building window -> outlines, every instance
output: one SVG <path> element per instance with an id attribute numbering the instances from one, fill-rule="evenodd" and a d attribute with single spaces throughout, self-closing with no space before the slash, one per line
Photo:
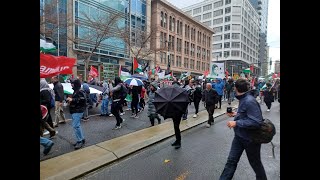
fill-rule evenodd
<path id="1" fill-rule="evenodd" d="M 226 5 L 231 3 L 231 0 L 225 0 L 225 5 Z"/>
<path id="2" fill-rule="evenodd" d="M 194 69 L 194 62 L 195 62 L 192 58 L 190 61 L 190 69 Z"/>
<path id="3" fill-rule="evenodd" d="M 241 28 L 240 24 L 232 24 L 232 30 L 240 31 L 241 29 Z"/>
<path id="4" fill-rule="evenodd" d="M 221 26 L 213 28 L 213 31 L 216 33 L 222 32 L 223 28 L 224 27 Z M 229 26 L 230 26 L 230 25 L 229 24 Z"/>
<path id="5" fill-rule="evenodd" d="M 240 51 L 231 51 L 231 56 L 238 57 L 240 56 Z"/>
<path id="6" fill-rule="evenodd" d="M 200 70 L 200 61 L 197 61 L 196 68 L 196 70 Z"/>
<path id="7" fill-rule="evenodd" d="M 225 18 L 225 22 L 229 22 L 231 19 L 231 17 L 230 16 L 226 16 Z"/>
<path id="8" fill-rule="evenodd" d="M 218 36 L 213 36 L 213 41 L 221 41 L 222 39 L 222 35 L 216 35 Z"/>
<path id="9" fill-rule="evenodd" d="M 240 39 L 240 33 L 232 33 L 232 39 Z"/>
<path id="10" fill-rule="evenodd" d="M 211 25 L 211 20 L 203 22 L 203 24 L 204 24 L 210 27 Z"/>
<path id="11" fill-rule="evenodd" d="M 194 20 L 201 21 L 201 15 L 199 15 L 192 18 L 196 19 Z"/>
<path id="12" fill-rule="evenodd" d="M 230 29 L 230 24 L 226 25 L 225 26 L 224 32 L 225 31 L 229 31 Z"/>
<path id="13" fill-rule="evenodd" d="M 223 5 L 223 1 L 218 1 L 220 2 L 215 2 L 214 4 L 214 8 L 221 7 Z"/>
<path id="14" fill-rule="evenodd" d="M 207 61 L 211 60 L 210 59 L 210 50 L 207 50 Z"/>
<path id="15" fill-rule="evenodd" d="M 237 15 L 233 15 L 232 18 L 232 22 L 241 22 L 241 16 Z"/>
<path id="16" fill-rule="evenodd" d="M 164 27 L 164 14 L 162 10 L 161 13 L 161 27 Z"/>
<path id="17" fill-rule="evenodd" d="M 177 46 L 177 52 L 180 52 L 181 53 L 182 39 L 177 38 L 177 43 L 176 48 Z"/>
<path id="18" fill-rule="evenodd" d="M 194 58 L 195 54 L 195 44 L 191 43 L 191 49 L 190 53 L 191 51 L 191 56 L 193 56 Z"/>
<path id="19" fill-rule="evenodd" d="M 197 58 L 199 58 L 200 60 L 201 56 L 201 47 L 197 46 Z"/>
<path id="20" fill-rule="evenodd" d="M 189 42 L 185 41 L 184 46 L 184 53 L 187 55 L 189 55 Z"/>
<path id="21" fill-rule="evenodd" d="M 230 52 L 228 51 L 224 51 L 224 57 L 226 58 L 230 56 Z"/>
<path id="22" fill-rule="evenodd" d="M 241 7 L 239 6 L 233 6 L 232 9 L 232 13 L 237 13 L 237 14 L 241 13 Z"/>
<path id="23" fill-rule="evenodd" d="M 207 19 L 212 18 L 212 13 L 210 11 L 209 13 L 203 14 L 203 20 Z"/>
<path id="24" fill-rule="evenodd" d="M 203 48 L 202 51 L 202 60 L 206 60 L 206 49 Z"/>
<path id="25" fill-rule="evenodd" d="M 184 68 L 188 69 L 189 67 L 189 59 L 188 58 L 184 58 Z"/>
<path id="26" fill-rule="evenodd" d="M 172 17 L 170 15 L 169 20 L 169 30 L 172 31 Z"/>
<path id="27" fill-rule="evenodd" d="M 231 7 L 226 7 L 225 10 L 225 14 L 227 14 L 231 12 Z"/>
<path id="28" fill-rule="evenodd" d="M 211 43 L 211 39 L 212 38 L 208 37 L 207 46 L 208 47 L 210 48 Z"/>
<path id="29" fill-rule="evenodd" d="M 213 25 L 219 24 L 223 23 L 223 18 L 217 18 L 219 19 L 214 19 L 213 21 Z"/>
<path id="30" fill-rule="evenodd" d="M 215 17 L 221 15 L 223 15 L 223 9 L 219 9 L 221 10 L 217 10 L 213 12 L 213 16 Z"/>
<path id="31" fill-rule="evenodd" d="M 230 33 L 226 33 L 228 34 L 224 34 L 224 39 L 227 40 L 225 39 L 230 39 Z"/>
<path id="32" fill-rule="evenodd" d="M 213 50 L 221 49 L 222 47 L 222 43 L 217 43 L 219 44 L 213 44 Z"/>
<path id="33" fill-rule="evenodd" d="M 193 10 L 193 15 L 200 13 L 201 13 L 201 7 L 197 8 Z"/>
<path id="34" fill-rule="evenodd" d="M 163 27 L 166 28 L 167 26 L 167 14 L 165 12 L 164 16 L 164 20 Z"/>
<path id="35" fill-rule="evenodd" d="M 231 47 L 234 48 L 240 48 L 240 42 L 232 42 L 232 43 Z"/>
<path id="36" fill-rule="evenodd" d="M 225 42 L 224 44 L 224 48 L 230 48 L 230 42 Z"/>
<path id="37" fill-rule="evenodd" d="M 203 6 L 203 11 L 207 11 L 212 9 L 212 4 L 208 4 L 208 5 Z"/>
<path id="38" fill-rule="evenodd" d="M 167 34 L 162 32 L 160 34 L 160 48 L 165 48 L 166 47 L 166 43 L 167 39 L 166 40 Z"/>
<path id="39" fill-rule="evenodd" d="M 180 33 L 178 34 L 182 35 L 183 25 L 182 27 L 182 22 L 181 20 L 179 26 L 180 24 Z"/>

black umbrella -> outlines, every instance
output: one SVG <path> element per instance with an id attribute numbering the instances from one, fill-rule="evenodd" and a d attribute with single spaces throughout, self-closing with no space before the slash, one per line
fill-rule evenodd
<path id="1" fill-rule="evenodd" d="M 171 118 L 177 115 L 185 113 L 188 106 L 189 102 L 188 94 L 186 90 L 179 87 L 169 86 L 160 89 L 155 92 L 155 98 L 153 102 L 156 108 L 157 112 L 158 113 L 163 116 L 167 118 Z"/>

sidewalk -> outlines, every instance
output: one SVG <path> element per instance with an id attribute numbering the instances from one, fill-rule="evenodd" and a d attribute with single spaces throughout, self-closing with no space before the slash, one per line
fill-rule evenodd
<path id="1" fill-rule="evenodd" d="M 100 167 L 111 163 L 130 154 L 174 135 L 173 124 L 170 120 L 159 125 L 147 128 L 128 134 L 78 150 L 40 162 L 40 179 L 71 179 L 90 172 Z M 180 122 L 180 130 L 183 131 L 208 121 L 208 115 L 206 111 L 200 111 L 197 118 L 192 118 L 193 113 L 188 116 L 188 120 Z M 216 117 L 223 115 L 226 111 L 227 104 L 223 104 L 221 109 L 216 109 L 214 115 Z M 238 106 L 238 102 L 234 102 L 231 106 L 235 108 Z"/>

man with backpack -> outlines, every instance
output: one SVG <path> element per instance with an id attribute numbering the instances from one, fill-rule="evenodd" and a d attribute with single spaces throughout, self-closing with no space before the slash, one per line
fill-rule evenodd
<path id="1" fill-rule="evenodd" d="M 253 138 L 250 134 L 252 130 L 259 129 L 263 123 L 263 119 L 261 110 L 259 104 L 253 96 L 252 91 L 249 91 L 250 84 L 244 79 L 238 79 L 235 84 L 236 98 L 239 100 L 238 113 L 235 112 L 227 113 L 230 117 L 235 117 L 233 121 L 228 121 L 227 126 L 230 128 L 234 128 L 234 133 L 235 135 L 232 142 L 231 148 L 226 165 L 220 177 L 220 180 L 230 180 L 232 179 L 237 167 L 237 165 L 244 150 L 245 150 L 250 164 L 254 171 L 256 175 L 256 179 L 262 180 L 266 180 L 267 178 L 261 159 L 260 153 L 261 149 L 261 143 L 254 142 Z"/>
<path id="2" fill-rule="evenodd" d="M 112 90 L 110 94 L 112 97 L 111 113 L 114 115 L 117 121 L 115 128 L 112 129 L 115 130 L 122 128 L 121 124 L 123 123 L 124 119 L 121 118 L 119 112 L 122 105 L 122 103 L 126 97 L 126 96 L 128 92 L 127 88 L 124 86 L 120 78 L 121 77 L 115 77 L 115 86 Z"/>

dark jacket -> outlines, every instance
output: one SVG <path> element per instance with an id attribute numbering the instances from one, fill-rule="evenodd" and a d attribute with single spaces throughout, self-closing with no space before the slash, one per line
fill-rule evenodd
<path id="1" fill-rule="evenodd" d="M 135 85 L 132 89 L 129 89 L 129 94 L 133 95 L 132 96 L 132 102 L 139 102 L 139 96 L 138 89 Z"/>
<path id="2" fill-rule="evenodd" d="M 117 84 L 112 90 L 112 95 L 113 93 L 112 97 L 113 101 L 120 101 L 121 97 L 121 93 L 123 84 L 121 83 Z"/>
<path id="3" fill-rule="evenodd" d="M 251 129 L 256 129 L 260 127 L 263 121 L 262 113 L 259 104 L 253 96 L 251 91 L 240 96 L 236 96 L 237 99 L 239 99 L 239 104 L 237 114 L 234 119 L 235 122 L 236 120 L 236 125 L 234 129 L 235 135 L 248 141 L 252 141 L 249 134 Z"/>
<path id="4" fill-rule="evenodd" d="M 209 106 L 216 104 L 216 100 L 218 95 L 217 91 L 213 89 L 210 89 L 209 92 L 206 88 L 203 92 L 202 99 L 202 101 L 204 101 L 208 107 Z"/>
<path id="5" fill-rule="evenodd" d="M 264 102 L 274 102 L 274 98 L 273 93 L 274 92 L 272 88 L 270 88 L 272 89 L 269 88 L 265 89 L 263 93 L 264 97 Z"/>
<path id="6" fill-rule="evenodd" d="M 52 108 L 51 105 L 51 92 L 48 90 L 44 90 L 40 92 L 40 104 L 46 106 L 48 110 Z"/>
<path id="7" fill-rule="evenodd" d="M 194 96 L 194 101 L 200 101 L 202 98 L 202 87 L 199 85 L 195 87 Z"/>
<path id="8" fill-rule="evenodd" d="M 54 82 L 53 85 L 54 83 L 54 88 L 53 88 L 55 95 L 55 101 L 58 101 L 63 102 L 64 98 L 64 92 L 62 84 L 59 82 Z"/>
<path id="9" fill-rule="evenodd" d="M 75 90 L 72 96 L 72 100 L 70 104 L 69 109 L 71 114 L 76 113 L 83 113 L 86 107 L 86 101 L 85 92 L 81 90 L 80 92 L 80 90 L 76 90 L 76 92 Z"/>

